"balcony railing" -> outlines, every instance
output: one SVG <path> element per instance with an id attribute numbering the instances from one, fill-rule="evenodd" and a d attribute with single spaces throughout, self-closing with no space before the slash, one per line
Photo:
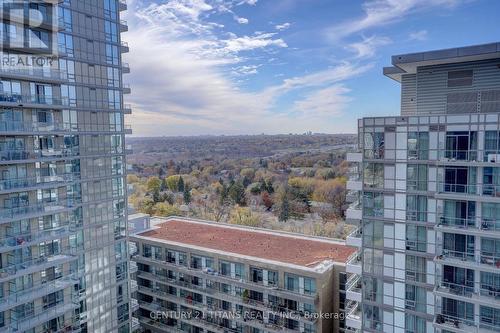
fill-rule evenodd
<path id="1" fill-rule="evenodd" d="M 55 202 L 43 202 L 25 206 L 21 207 L 0 209 L 0 220 L 2 219 L 19 218 L 26 215 L 36 214 L 40 213 L 51 212 L 68 208 L 72 208 L 81 203 L 81 198 L 72 198 L 72 199 L 53 201 Z"/>
<path id="2" fill-rule="evenodd" d="M 462 184 L 450 183 L 438 182 L 438 193 L 452 193 L 468 195 L 475 195 L 496 197 L 500 197 L 500 185 L 488 184 Z"/>
<path id="3" fill-rule="evenodd" d="M 439 158 L 442 159 L 454 160 L 463 161 L 477 161 L 478 159 L 478 150 L 441 150 L 439 153 Z"/>
<path id="4" fill-rule="evenodd" d="M 20 233 L 13 236 L 9 236 L 0 238 L 0 247 L 13 247 L 37 241 L 44 239 L 50 239 L 57 238 L 65 234 L 72 232 L 76 230 L 77 226 L 71 224 L 65 224 L 51 229 L 45 230 L 38 230 L 28 233 Z"/>
<path id="5" fill-rule="evenodd" d="M 68 173 L 68 174 L 45 176 L 12 179 L 0 180 L 0 191 L 6 191 L 10 190 L 26 188 L 38 186 L 43 184 L 66 183 L 78 180 L 80 177 L 80 173 Z"/>
<path id="6" fill-rule="evenodd" d="M 30 95 L 23 95 L 14 93 L 4 92 L 0 92 L 0 102 L 4 102 L 22 104 L 22 103 L 31 104 L 55 105 L 60 106 L 67 105 L 67 98 L 61 98 L 52 96 Z"/>
<path id="7" fill-rule="evenodd" d="M 467 297 L 472 297 L 472 296 L 475 292 L 474 287 L 474 283 L 472 282 L 467 285 L 446 281 L 442 281 L 442 278 L 438 276 L 437 279 L 438 280 L 437 287 L 437 291 L 441 291 L 455 295 Z"/>
<path id="8" fill-rule="evenodd" d="M 454 227 L 459 228 L 475 228 L 476 224 L 476 217 L 467 217 L 463 218 L 459 217 L 451 217 L 447 216 L 444 214 L 439 214 L 439 225 Z"/>
<path id="9" fill-rule="evenodd" d="M 28 269 L 32 267 L 41 265 L 52 262 L 65 261 L 70 261 L 75 258 L 74 254 L 80 250 L 77 248 L 68 248 L 66 249 L 60 249 L 61 253 L 49 255 L 37 258 L 22 261 L 21 263 L 17 263 L 8 265 L 0 270 L 0 278 L 5 278 L 3 277 L 14 275 L 21 271 Z"/>
<path id="10" fill-rule="evenodd" d="M 79 155 L 79 147 L 75 147 L 73 148 L 45 149 L 36 151 L 20 150 L 4 150 L 0 151 L 0 161 L 15 161 L 35 159 L 46 158 L 70 157 Z"/>
<path id="11" fill-rule="evenodd" d="M 495 267 L 500 268 L 500 253 L 494 253 L 487 251 L 473 251 L 467 252 L 450 250 L 446 249 L 442 249 L 441 254 L 436 257 L 436 259 L 441 260 L 447 259 L 447 258 L 476 263 Z"/>
<path id="12" fill-rule="evenodd" d="M 19 76 L 24 76 L 32 78 L 46 79 L 62 81 L 67 79 L 67 72 L 62 70 L 56 69 L 42 69 L 28 68 L 24 68 L 9 66 L 0 66 L 0 74 L 12 75 Z"/>

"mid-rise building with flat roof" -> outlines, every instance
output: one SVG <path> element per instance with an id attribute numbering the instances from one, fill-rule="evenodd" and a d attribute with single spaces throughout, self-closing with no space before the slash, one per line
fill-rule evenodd
<path id="1" fill-rule="evenodd" d="M 256 333 L 279 332 L 337 332 L 344 327 L 344 308 L 346 275 L 345 264 L 356 252 L 355 248 L 346 246 L 344 242 L 330 239 L 206 221 L 172 217 L 160 223 L 156 221 L 149 230 L 132 235 L 129 239 L 136 244 L 137 252 L 133 257 L 138 269 L 136 274 L 138 309 L 136 315 L 146 332 L 249 332 Z"/>
<path id="2" fill-rule="evenodd" d="M 359 248 L 359 253 L 347 266 L 347 272 L 360 275 L 361 294 L 347 292 L 348 302 L 358 309 L 346 317 L 346 324 L 355 332 L 447 333 L 452 332 L 500 332 L 500 43 L 490 44 L 392 56 L 392 67 L 384 68 L 384 74 L 401 84 L 401 114 L 387 117 L 369 117 L 358 120 L 359 151 L 348 155 L 348 160 L 353 164 L 352 177 L 347 183 L 348 199 L 353 202 L 346 213 L 347 221 L 360 227 L 347 238 L 346 243 Z"/>

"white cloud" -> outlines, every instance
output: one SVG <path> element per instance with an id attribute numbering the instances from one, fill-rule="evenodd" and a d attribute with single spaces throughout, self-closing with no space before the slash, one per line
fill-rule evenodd
<path id="1" fill-rule="evenodd" d="M 374 56 L 377 48 L 383 46 L 390 44 L 392 42 L 389 38 L 385 37 L 375 36 L 375 35 L 366 39 L 364 36 L 362 41 L 349 44 L 346 48 L 352 52 L 356 53 L 356 58 L 370 58 Z"/>
<path id="2" fill-rule="evenodd" d="M 428 31 L 426 30 L 422 30 L 414 32 L 413 32 L 409 34 L 409 40 L 425 41 L 428 37 Z"/>
<path id="3" fill-rule="evenodd" d="M 294 110 L 301 113 L 304 116 L 314 117 L 323 116 L 336 116 L 340 115 L 352 98 L 346 95 L 351 91 L 340 83 L 327 88 L 321 89 L 307 95 L 305 99 L 294 102 Z"/>
<path id="4" fill-rule="evenodd" d="M 417 11 L 430 9 L 436 7 L 453 7 L 468 0 L 371 0 L 363 3 L 364 16 L 357 19 L 347 21 L 329 28 L 326 33 L 331 40 L 338 40 L 346 36 L 379 26 L 386 25 L 405 18 L 407 16 Z"/>
<path id="5" fill-rule="evenodd" d="M 250 21 L 246 18 L 241 17 L 237 17 L 235 18 L 238 23 L 243 24 L 248 24 L 249 22 Z"/>
<path id="6" fill-rule="evenodd" d="M 291 25 L 291 23 L 285 22 L 287 23 L 280 24 L 275 26 L 275 29 L 281 31 L 288 29 Z"/>
<path id="7" fill-rule="evenodd" d="M 199 0 L 173 0 L 166 4 L 144 6 L 136 0 L 129 0 L 130 9 L 127 14 L 130 29 L 124 37 L 130 44 L 130 53 L 125 54 L 125 60 L 131 64 L 132 70 L 124 79 L 132 84 L 134 94 L 127 96 L 127 103 L 132 103 L 133 113 L 129 118 L 134 127 L 134 135 L 175 135 L 302 132 L 305 128 L 320 132 L 331 131 L 331 119 L 319 110 L 326 110 L 328 103 L 332 104 L 335 100 L 326 98 L 327 93 L 321 90 L 363 73 L 371 68 L 371 64 L 361 65 L 344 62 L 330 68 L 305 75 L 285 79 L 275 85 L 256 91 L 243 91 L 234 80 L 239 76 L 256 74 L 260 66 L 246 62 L 259 50 L 270 51 L 288 47 L 286 42 L 274 33 L 263 33 L 247 36 L 240 36 L 230 32 L 221 32 L 222 25 L 210 21 L 211 13 L 219 9 L 212 2 Z M 290 92 L 299 92 L 303 89 L 309 91 L 302 101 L 297 101 L 291 113 L 278 113 L 274 108 L 278 99 Z M 304 113 L 305 108 L 316 111 L 317 115 L 326 118 L 319 120 Z M 336 87 L 337 96 L 345 95 L 346 91 Z M 338 97 L 336 101 L 347 103 L 348 99 Z M 313 99 L 315 91 L 320 99 Z"/>

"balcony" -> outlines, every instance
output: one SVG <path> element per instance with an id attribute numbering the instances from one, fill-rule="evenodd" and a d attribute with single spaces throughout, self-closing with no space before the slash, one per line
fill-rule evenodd
<path id="1" fill-rule="evenodd" d="M 475 293 L 474 287 L 474 283 L 470 283 L 469 285 L 459 284 L 452 282 L 442 281 L 442 278 L 438 276 L 437 278 L 438 282 L 437 283 L 434 291 L 442 296 L 447 297 L 451 295 L 459 296 L 464 297 L 471 298 Z"/>
<path id="2" fill-rule="evenodd" d="M 75 232 L 76 227 L 72 225 L 71 226 L 67 224 L 68 225 L 62 225 L 58 227 L 47 230 L 38 231 L 38 230 L 31 232 L 33 233 L 18 234 L 14 236 L 9 236 L 0 238 L 0 252 L 11 251 L 17 248 L 28 246 L 36 242 L 41 242 L 45 240 L 53 240 L 53 239 L 66 237 Z"/>
<path id="3" fill-rule="evenodd" d="M 345 323 L 347 327 L 349 327 L 360 330 L 361 328 L 361 315 L 362 315 L 359 303 L 350 301 L 346 306 L 345 312 L 346 314 L 346 318 Z"/>
<path id="4" fill-rule="evenodd" d="M 128 25 L 127 21 L 124 20 L 120 20 L 120 32 L 127 32 L 128 30 Z"/>
<path id="5" fill-rule="evenodd" d="M 132 133 L 132 126 L 128 124 L 124 125 L 124 133 L 127 135 L 131 135 Z"/>
<path id="6" fill-rule="evenodd" d="M 59 158 L 70 157 L 74 157 L 79 155 L 79 147 L 75 147 L 73 148 L 66 148 L 46 149 L 34 151 L 22 150 L 4 150 L 0 151 L 0 163 L 4 164 L 12 161 L 16 161 L 33 160 Z"/>
<path id="7" fill-rule="evenodd" d="M 463 333 L 478 332 L 475 324 L 473 319 L 467 319 L 459 317 L 455 315 L 441 314 L 438 313 L 435 318 L 433 325 L 437 328 L 448 331 L 452 332 Z"/>
<path id="8" fill-rule="evenodd" d="M 130 274 L 133 274 L 137 272 L 138 271 L 138 267 L 136 262 L 132 261 L 130 261 L 130 265 L 129 270 Z"/>
<path id="9" fill-rule="evenodd" d="M 351 204 L 348 208 L 345 213 L 347 222 L 354 222 L 356 223 L 362 220 L 362 208 L 360 203 L 359 201 Z"/>
<path id="10" fill-rule="evenodd" d="M 130 72 L 130 67 L 128 63 L 122 63 L 122 73 L 125 74 L 129 74 Z"/>
<path id="11" fill-rule="evenodd" d="M 355 253 L 347 260 L 346 265 L 346 272 L 358 275 L 362 275 L 362 267 L 361 254 L 359 253 Z"/>
<path id="12" fill-rule="evenodd" d="M 131 332 L 135 332 L 139 330 L 140 328 L 140 323 L 138 318 L 134 317 L 132 317 L 131 320 Z"/>
<path id="13" fill-rule="evenodd" d="M 355 301 L 361 303 L 362 299 L 362 294 L 361 296 L 362 288 L 361 280 L 360 276 L 354 275 L 349 279 L 346 284 L 346 299 L 353 301 Z"/>
<path id="14" fill-rule="evenodd" d="M 69 183 L 76 181 L 80 179 L 80 173 L 68 173 L 68 174 L 48 176 L 44 176 L 24 178 L 10 179 L 4 180 L 0 180 L 0 194 L 1 194 L 19 191 L 25 191 L 31 188 L 51 187 L 55 187 L 59 185 L 66 185 Z"/>
<path id="15" fill-rule="evenodd" d="M 53 96 L 31 95 L 23 95 L 14 93 L 4 92 L 0 92 L 0 105 L 9 107 L 16 106 L 20 106 L 38 108 L 44 108 L 44 109 L 57 107 L 58 108 L 62 108 L 69 103 L 67 103 L 67 99 L 59 98 Z"/>
<path id="16" fill-rule="evenodd" d="M 139 308 L 139 304 L 137 300 L 133 298 L 130 299 L 130 303 L 131 311 L 133 312 L 137 311 Z"/>
<path id="17" fill-rule="evenodd" d="M 434 260 L 438 263 L 443 264 L 450 264 L 459 267 L 468 268 L 472 265 L 477 269 L 485 270 L 490 271 L 497 273 L 498 268 L 500 268 L 500 254 L 483 251 L 471 251 L 467 252 L 457 251 L 442 249 L 439 255 L 436 256 Z"/>
<path id="18" fill-rule="evenodd" d="M 440 150 L 438 156 L 439 156 L 439 160 L 444 161 L 452 161 L 450 162 L 459 161 L 465 161 L 470 162 L 479 161 L 478 156 L 478 150 L 461 150 L 453 149 L 451 150 Z"/>
<path id="19" fill-rule="evenodd" d="M 131 114 L 132 112 L 132 108 L 130 104 L 125 104 L 123 105 L 123 109 L 122 109 L 124 114 Z"/>
<path id="20" fill-rule="evenodd" d="M 131 89 L 129 84 L 123 84 L 122 87 L 123 94 L 131 94 Z"/>
<path id="21" fill-rule="evenodd" d="M 492 197 L 496 198 L 500 197 L 500 185 L 488 184 L 464 184 L 450 183 L 438 182 L 437 192 L 441 195 L 464 196 L 475 195 L 473 196 Z"/>
<path id="22" fill-rule="evenodd" d="M 10 78 L 22 80 L 35 80 L 40 82 L 55 83 L 63 83 L 67 81 L 67 74 L 65 71 L 54 69 L 45 69 L 27 68 L 23 68 L 11 66 L 0 66 L 0 75 L 4 78 Z"/>
<path id="23" fill-rule="evenodd" d="M 0 311 L 5 311 L 5 310 L 27 302 L 47 295 L 55 292 L 61 290 L 71 287 L 78 282 L 78 276 L 73 273 L 72 274 L 66 275 L 54 280 L 45 282 L 40 281 L 36 283 L 30 288 L 15 291 L 11 294 L 0 298 Z"/>
<path id="24" fill-rule="evenodd" d="M 355 153 L 347 153 L 346 160 L 349 162 L 353 162 L 357 163 L 362 162 L 362 153 L 358 152 L 353 152 Z"/>
<path id="25" fill-rule="evenodd" d="M 359 180 L 353 179 L 351 179 L 346 182 L 346 188 L 347 190 L 358 191 L 362 191 L 363 187 L 363 183 Z"/>
<path id="26" fill-rule="evenodd" d="M 131 293 L 133 293 L 137 291 L 138 289 L 138 285 L 136 280 L 131 280 L 130 283 L 130 287 Z"/>
<path id="27" fill-rule="evenodd" d="M 81 198 L 75 198 L 73 199 L 61 200 L 50 202 L 42 202 L 31 205 L 21 207 L 11 208 L 6 208 L 0 209 L 0 223 L 7 220 L 16 219 L 28 218 L 37 216 L 42 214 L 49 213 L 53 214 L 66 209 L 73 208 L 81 204 Z"/>
<path id="28" fill-rule="evenodd" d="M 130 51 L 129 46 L 127 42 L 121 41 L 121 49 L 120 47 L 121 53 L 128 53 Z"/>
<path id="29" fill-rule="evenodd" d="M 127 9 L 127 4 L 126 0 L 119 0 L 118 2 L 119 6 L 119 10 L 122 11 L 128 10 Z"/>
<path id="30" fill-rule="evenodd" d="M 346 245 L 347 245 L 360 248 L 362 245 L 362 230 L 360 229 L 356 229 L 350 233 L 346 238 Z"/>

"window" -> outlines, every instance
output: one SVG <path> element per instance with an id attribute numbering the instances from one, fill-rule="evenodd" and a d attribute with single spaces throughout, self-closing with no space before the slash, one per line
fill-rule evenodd
<path id="1" fill-rule="evenodd" d="M 162 248 L 157 246 L 151 246 L 152 257 L 157 260 L 162 260 Z"/>
<path id="2" fill-rule="evenodd" d="M 498 298 L 500 295 L 500 274 L 496 273 L 486 272 L 481 272 L 480 275 L 480 291 L 482 295 L 487 296 Z"/>
<path id="3" fill-rule="evenodd" d="M 406 314 L 405 317 L 405 333 L 426 333 L 426 319 L 414 315 L 408 314 Z"/>
<path id="4" fill-rule="evenodd" d="M 118 48 L 116 45 L 106 44 L 106 62 L 111 65 L 119 65 L 119 59 Z"/>
<path id="5" fill-rule="evenodd" d="M 379 279 L 370 277 L 366 277 L 364 278 L 363 279 L 363 289 L 362 287 L 363 294 L 363 298 L 366 300 L 374 302 L 382 302 L 383 292 L 383 281 Z"/>
<path id="6" fill-rule="evenodd" d="M 481 328 L 485 328 L 491 330 L 498 331 L 498 330 L 500 326 L 500 309 L 498 308 L 494 308 L 486 306 L 480 306 L 480 326 Z"/>
<path id="7" fill-rule="evenodd" d="M 385 147 L 384 138 L 384 132 L 379 132 L 377 133 L 365 133 L 364 138 L 364 157 L 368 159 L 384 159 L 384 145 Z"/>
<path id="8" fill-rule="evenodd" d="M 483 195 L 488 195 L 498 197 L 500 196 L 500 168 L 496 167 L 483 167 Z"/>
<path id="9" fill-rule="evenodd" d="M 427 222 L 427 196 L 419 195 L 407 195 L 406 212 L 407 220 L 412 221 L 416 221 Z"/>
<path id="10" fill-rule="evenodd" d="M 383 193 L 365 192 L 363 198 L 363 212 L 365 216 L 374 217 L 384 217 L 384 200 Z"/>
<path id="11" fill-rule="evenodd" d="M 104 0 L 104 14 L 106 18 L 116 20 L 117 16 L 117 1 L 115 0 Z"/>
<path id="12" fill-rule="evenodd" d="M 316 293 L 316 283 L 315 279 L 306 277 L 304 279 L 304 294 L 311 295 L 317 294 Z"/>
<path id="13" fill-rule="evenodd" d="M 455 160 L 466 160 L 473 161 L 477 160 L 477 132 L 459 131 L 461 132 L 446 132 L 446 143 L 445 158 Z"/>
<path id="14" fill-rule="evenodd" d="M 465 193 L 474 194 L 476 193 L 477 173 L 476 167 L 464 167 L 448 168 L 448 166 L 445 170 L 445 174 L 443 188 L 444 192 Z"/>
<path id="15" fill-rule="evenodd" d="M 442 216 L 440 216 L 440 224 L 447 225 L 453 225 L 463 227 L 475 227 L 476 203 L 471 201 L 444 200 L 444 208 Z"/>
<path id="16" fill-rule="evenodd" d="M 407 190 L 420 191 L 427 191 L 428 169 L 428 165 L 418 164 L 408 164 L 407 169 Z"/>
<path id="17" fill-rule="evenodd" d="M 473 325 L 474 321 L 474 304 L 453 299 L 443 297 L 442 301 L 443 303 L 443 307 L 442 311 L 443 315 L 452 317 L 462 321 L 468 322 L 468 323 Z"/>
<path id="18" fill-rule="evenodd" d="M 112 42 L 116 42 L 118 41 L 117 24 L 113 22 L 106 20 L 104 21 L 105 25 L 105 35 L 106 41 Z"/>
<path id="19" fill-rule="evenodd" d="M 295 292 L 298 292 L 299 290 L 299 281 L 298 276 L 293 275 L 288 273 L 285 273 L 285 289 Z"/>
<path id="20" fill-rule="evenodd" d="M 278 272 L 274 271 L 268 270 L 268 285 L 273 286 L 278 286 Z"/>
<path id="21" fill-rule="evenodd" d="M 485 132 L 484 153 L 484 161 L 486 161 L 495 162 L 497 159 L 497 155 L 500 154 L 500 136 L 498 131 L 487 131 Z"/>
<path id="22" fill-rule="evenodd" d="M 228 262 L 220 261 L 219 264 L 219 273 L 224 276 L 231 276 L 231 264 Z"/>
<path id="23" fill-rule="evenodd" d="M 363 307 L 363 311 L 362 311 L 364 319 L 363 321 L 365 328 L 378 330 L 382 330 L 383 325 L 382 322 L 383 318 L 382 315 L 383 311 L 377 306 L 368 305 L 364 304 Z"/>
<path id="24" fill-rule="evenodd" d="M 484 238 L 484 236 L 481 240 L 481 263 L 491 265 L 498 267 L 500 266 L 500 240 L 496 239 Z"/>
<path id="25" fill-rule="evenodd" d="M 263 270 L 258 268 L 251 267 L 250 270 L 250 278 L 252 282 L 262 284 L 263 282 Z"/>
<path id="26" fill-rule="evenodd" d="M 426 259 L 422 257 L 411 255 L 406 255 L 406 267 L 405 265 L 406 273 L 406 279 L 412 281 L 421 282 L 426 283 L 426 278 L 427 273 L 426 271 L 427 267 L 426 263 Z"/>
<path id="27" fill-rule="evenodd" d="M 363 245 L 367 247 L 375 247 L 380 248 L 384 246 L 384 223 L 382 222 L 370 220 L 365 220 L 364 222 L 362 238 L 363 238 Z"/>
<path id="28" fill-rule="evenodd" d="M 472 86 L 473 80 L 473 71 L 471 70 L 460 70 L 456 71 L 452 71 L 448 72 L 448 78 L 447 85 L 449 88 L 453 87 L 457 87 Z"/>
<path id="29" fill-rule="evenodd" d="M 412 251 L 425 252 L 427 247 L 427 241 L 426 243 L 427 235 L 427 229 L 423 226 L 419 226 L 408 224 L 406 227 L 406 249 Z"/>
<path id="30" fill-rule="evenodd" d="M 66 34 L 62 33 L 59 33 L 58 36 L 59 51 L 66 54 L 66 55 L 70 57 L 74 57 L 73 39 L 71 35 Z"/>
<path id="31" fill-rule="evenodd" d="M 384 189 L 384 164 L 380 163 L 366 163 L 364 170 L 364 176 L 363 180 L 365 186 L 373 188 L 377 188 Z"/>
<path id="32" fill-rule="evenodd" d="M 239 263 L 235 263 L 235 277 L 240 279 L 245 277 L 245 272 L 244 265 Z"/>
<path id="33" fill-rule="evenodd" d="M 444 233 L 443 254 L 453 257 L 474 261 L 475 243 L 475 237 L 470 235 L 465 235 L 448 233 Z"/>
<path id="34" fill-rule="evenodd" d="M 429 151 L 429 139 L 428 132 L 409 132 L 407 141 L 408 155 L 408 159 L 427 160 Z"/>
<path id="35" fill-rule="evenodd" d="M 482 203 L 482 210 L 481 214 L 482 214 L 481 228 L 484 230 L 500 230 L 500 203 L 488 203 L 484 202 L 486 203 Z"/>
<path id="36" fill-rule="evenodd" d="M 405 303 L 405 308 L 413 311 L 426 312 L 426 289 L 412 285 L 406 284 Z"/>

